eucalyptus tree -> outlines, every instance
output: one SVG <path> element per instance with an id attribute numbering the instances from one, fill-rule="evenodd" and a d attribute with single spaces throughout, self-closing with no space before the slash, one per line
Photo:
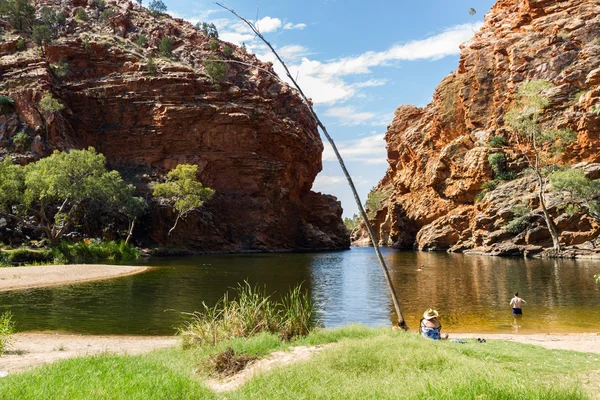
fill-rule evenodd
<path id="1" fill-rule="evenodd" d="M 537 194 L 547 227 L 552 238 L 554 251 L 558 253 L 562 250 L 559 239 L 558 230 L 548 210 L 545 194 L 548 183 L 548 173 L 569 144 L 575 140 L 576 136 L 572 131 L 565 129 L 546 128 L 540 121 L 546 108 L 549 104 L 547 90 L 554 86 L 549 82 L 544 80 L 525 81 L 517 90 L 516 103 L 504 116 L 504 120 L 508 127 L 515 135 L 514 147 L 521 151 L 530 169 L 536 177 L 537 185 Z"/>
<path id="2" fill-rule="evenodd" d="M 56 243 L 82 220 L 95 211 L 108 211 L 118 209 L 129 218 L 135 218 L 140 212 L 140 204 L 130 205 L 139 201 L 134 199 L 134 188 L 124 182 L 118 171 L 107 171 L 105 157 L 91 148 L 86 150 L 72 150 L 68 152 L 55 151 L 52 155 L 23 167 L 13 163 L 7 157 L 0 164 L 0 214 L 16 219 L 26 227 L 43 232 L 52 243 Z M 94 207 L 85 207 L 86 204 L 94 204 Z"/>
<path id="3" fill-rule="evenodd" d="M 197 170 L 197 165 L 181 164 L 168 173 L 166 182 L 155 184 L 153 190 L 153 196 L 162 198 L 172 204 L 177 216 L 174 224 L 168 233 L 168 237 L 172 234 L 181 218 L 185 218 L 189 213 L 201 207 L 206 200 L 210 199 L 215 192 L 212 188 L 204 187 L 196 178 Z"/>

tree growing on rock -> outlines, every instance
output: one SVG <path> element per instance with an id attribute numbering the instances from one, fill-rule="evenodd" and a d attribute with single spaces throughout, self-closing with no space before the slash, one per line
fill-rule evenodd
<path id="1" fill-rule="evenodd" d="M 173 42 L 171 38 L 167 36 L 165 36 L 161 41 L 159 45 L 159 54 L 164 57 L 169 58 L 173 57 Z"/>
<path id="2" fill-rule="evenodd" d="M 162 0 L 153 0 L 149 2 L 148 8 L 151 12 L 152 15 L 156 17 L 166 12 L 167 11 L 167 7 Z"/>
<path id="3" fill-rule="evenodd" d="M 549 166 L 555 163 L 556 159 L 561 155 L 567 145 L 575 140 L 576 136 L 572 131 L 564 129 L 547 129 L 540 122 L 544 109 L 550 104 L 546 91 L 554 86 L 550 82 L 542 80 L 525 81 L 518 89 L 516 99 L 516 105 L 507 112 L 504 118 L 505 123 L 514 134 L 516 142 L 515 147 L 522 152 L 529 167 L 536 177 L 537 185 L 537 194 L 548 229 L 552 238 L 554 251 L 558 253 L 561 249 L 557 227 L 548 210 L 545 194 L 548 183 L 547 171 Z"/>
<path id="4" fill-rule="evenodd" d="M 549 177 L 552 190 L 566 195 L 565 202 L 575 211 L 581 211 L 589 215 L 600 222 L 600 180 L 592 180 L 586 177 L 583 171 L 576 169 L 570 169 L 553 172 Z"/>
<path id="5" fill-rule="evenodd" d="M 185 218 L 190 212 L 201 207 L 205 201 L 211 198 L 215 192 L 212 188 L 205 187 L 196 179 L 197 169 L 197 165 L 181 164 L 167 174 L 167 181 L 163 183 L 159 183 L 154 186 L 153 192 L 153 196 L 162 198 L 173 204 L 173 207 L 177 214 L 175 222 L 172 228 L 168 231 L 168 237 L 173 232 L 181 218 Z"/>
<path id="6" fill-rule="evenodd" d="M 0 16 L 4 16 L 16 31 L 21 32 L 30 32 L 35 20 L 35 13 L 36 11 L 33 5 L 32 6 L 28 0 L 4 0 L 0 2 Z"/>

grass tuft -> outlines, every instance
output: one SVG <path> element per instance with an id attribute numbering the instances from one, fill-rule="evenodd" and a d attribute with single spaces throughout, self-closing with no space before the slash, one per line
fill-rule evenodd
<path id="1" fill-rule="evenodd" d="M 263 332 L 277 334 L 284 340 L 305 336 L 318 325 L 315 308 L 308 294 L 301 290 L 301 286 L 294 287 L 281 301 L 276 301 L 266 294 L 266 289 L 251 285 L 246 281 L 235 289 L 237 294 L 233 300 L 227 294 L 212 308 L 203 303 L 203 311 L 191 313 L 184 313 L 188 320 L 179 330 L 179 334 L 183 339 L 184 348 L 209 344 L 215 345 L 220 342 L 240 337 L 248 338 Z"/>

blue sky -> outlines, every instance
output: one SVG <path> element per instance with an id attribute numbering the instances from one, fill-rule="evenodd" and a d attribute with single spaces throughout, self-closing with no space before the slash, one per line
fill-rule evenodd
<path id="1" fill-rule="evenodd" d="M 425 3 L 416 1 L 302 0 L 230 0 L 226 4 L 250 20 L 256 21 L 262 33 L 277 49 L 307 95 L 313 99 L 318 114 L 336 143 L 354 180 L 363 204 L 369 191 L 384 175 L 387 168 L 384 134 L 396 108 L 403 103 L 424 106 L 430 102 L 435 88 L 444 77 L 456 69 L 459 57 L 459 44 L 468 40 L 481 25 L 484 15 L 493 5 L 493 0 L 430 0 Z M 209 1 L 164 0 L 172 15 L 186 19 L 193 23 L 203 21 L 215 23 L 223 40 L 239 44 L 243 43 L 262 60 L 274 61 L 274 57 L 234 16 Z M 323 138 L 326 147 L 323 156 L 323 170 L 317 178 L 313 190 L 335 195 L 342 203 L 345 216 L 350 217 L 357 212 L 357 207 L 332 150 Z M 475 16 L 468 13 L 472 6 L 476 11 Z M 282 75 L 280 66 L 275 65 L 276 70 Z"/>

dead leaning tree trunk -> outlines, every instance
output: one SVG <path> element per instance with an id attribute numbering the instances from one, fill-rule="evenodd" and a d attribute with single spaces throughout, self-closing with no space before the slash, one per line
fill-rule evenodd
<path id="1" fill-rule="evenodd" d="M 295 86 L 316 122 L 326 137 L 332 147 L 351 189 L 362 218 L 367 229 L 381 267 L 382 268 L 398 319 L 398 326 L 404 330 L 408 330 L 396 293 L 392 283 L 390 274 L 384 259 L 381 253 L 373 230 L 369 222 L 368 218 L 351 177 L 346 168 L 343 160 L 333 140 L 327 130 L 318 117 L 312 106 L 284 62 L 280 57 L 271 44 L 267 41 L 254 24 L 238 14 L 232 9 L 220 3 L 216 2 L 215 4 L 227 10 L 249 26 L 252 31 L 268 46 L 285 70 L 287 76 Z"/>

